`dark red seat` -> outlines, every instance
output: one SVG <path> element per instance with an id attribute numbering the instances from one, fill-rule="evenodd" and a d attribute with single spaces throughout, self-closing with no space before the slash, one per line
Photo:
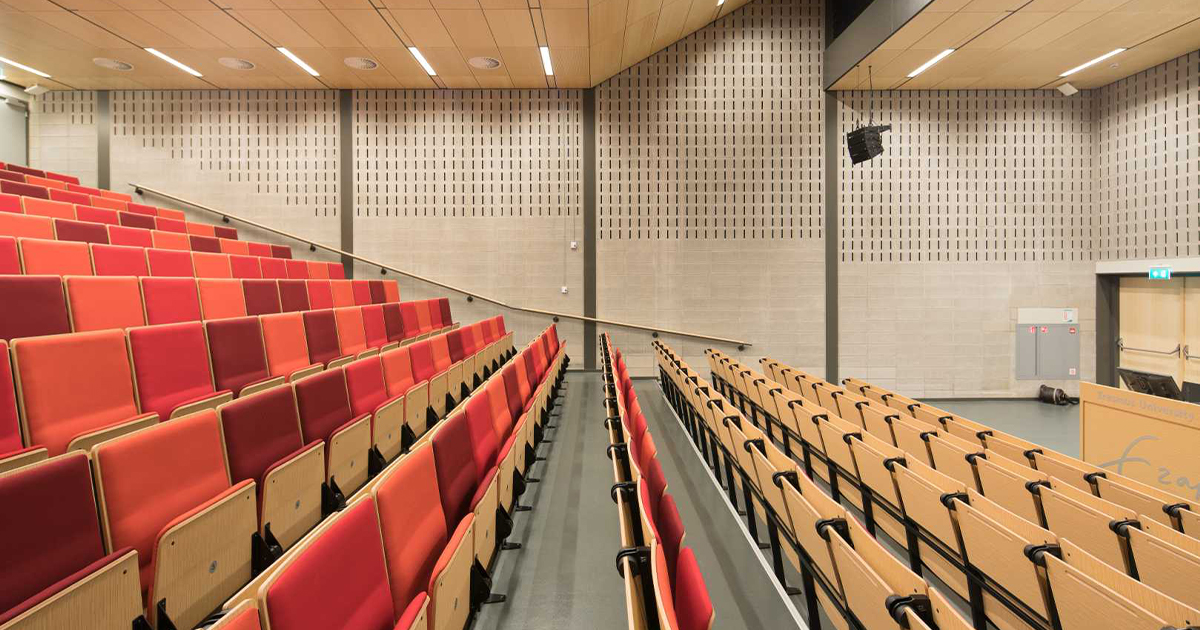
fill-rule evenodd
<path id="1" fill-rule="evenodd" d="M 152 216 L 142 215 L 124 211 L 118 211 L 118 218 L 121 226 L 150 230 L 157 229 L 157 218 Z"/>
<path id="2" fill-rule="evenodd" d="M 281 307 L 283 312 L 308 311 L 310 307 L 307 287 L 305 281 L 301 280 L 292 280 L 282 279 L 278 281 L 278 288 L 280 296 Z"/>
<path id="3" fill-rule="evenodd" d="M 272 257 L 282 259 L 292 259 L 292 252 L 290 246 L 278 245 L 270 245 Z"/>
<path id="4" fill-rule="evenodd" d="M 457 329 L 447 333 L 447 341 L 450 357 L 453 363 L 457 363 L 463 360 L 468 355 L 463 341 L 464 329 Z"/>
<path id="5" fill-rule="evenodd" d="M 473 499 L 479 483 L 480 476 L 475 462 L 471 439 L 469 423 L 465 414 L 459 413 L 446 420 L 444 425 L 434 435 L 432 439 L 437 469 L 438 482 L 448 531 L 455 529 L 462 518 L 473 511 Z"/>
<path id="6" fill-rule="evenodd" d="M 249 386 L 260 387 L 272 381 L 267 365 L 261 327 L 257 317 L 244 317 L 209 321 L 204 322 L 208 336 L 214 376 L 217 389 L 230 391 L 239 396 L 247 392 Z"/>
<path id="7" fill-rule="evenodd" d="M 21 263 L 16 238 L 9 236 L 0 236 L 0 274 L 21 274 Z"/>
<path id="8" fill-rule="evenodd" d="M 387 303 L 382 306 L 386 332 L 389 342 L 402 342 L 405 338 L 403 320 L 401 312 L 401 305 L 398 303 Z"/>
<path id="9" fill-rule="evenodd" d="M 222 253 L 219 240 L 214 237 L 205 236 L 193 234 L 189 236 L 191 251 L 214 253 Z"/>
<path id="10" fill-rule="evenodd" d="M 278 259 L 267 257 L 259 256 L 259 263 L 261 274 L 264 279 L 285 279 L 287 278 L 285 261 Z M 254 251 L 254 243 L 250 243 L 252 255 Z"/>
<path id="11" fill-rule="evenodd" d="M 372 280 L 368 282 L 369 286 L 371 299 L 372 304 L 382 304 L 387 302 L 383 280 Z"/>
<path id="12" fill-rule="evenodd" d="M 306 337 L 309 348 L 310 361 L 324 365 L 342 356 L 338 339 L 336 321 L 334 311 L 330 309 L 315 311 L 307 311 L 303 313 Z"/>
<path id="13" fill-rule="evenodd" d="M 216 237 L 234 240 L 238 240 L 238 232 L 236 228 L 225 226 L 214 226 L 214 232 Z"/>
<path id="14" fill-rule="evenodd" d="M 247 279 L 242 281 L 243 292 L 248 316 L 278 313 L 282 312 L 278 285 L 276 280 L 254 279 Z"/>
<path id="15" fill-rule="evenodd" d="M 59 276 L 14 276 L 0 276 L 0 304 L 7 305 L 0 309 L 0 339 L 10 340 L 17 338 L 66 333 L 71 331 L 62 282 Z"/>
<path id="16" fill-rule="evenodd" d="M 446 327 L 452 325 L 453 323 L 449 300 L 448 298 L 440 298 L 437 300 L 438 312 L 440 316 L 441 327 Z"/>
<path id="17" fill-rule="evenodd" d="M 54 220 L 57 239 L 61 241 L 69 241 L 106 244 L 109 242 L 106 226 L 102 224 L 77 221 L 59 218 Z"/>
<path id="18" fill-rule="evenodd" d="M 311 279 L 306 282 L 309 298 L 310 308 L 315 309 L 326 309 L 333 308 L 334 304 L 331 286 L 329 280 L 315 280 Z"/>
<path id="19" fill-rule="evenodd" d="M 46 173 L 45 171 L 21 165 L 9 163 L 7 166 L 7 170 L 9 171 L 26 175 L 32 175 L 38 177 L 46 177 Z"/>
<path id="20" fill-rule="evenodd" d="M 5 180 L 0 182 L 0 192 L 4 193 L 49 200 L 49 194 L 47 188 L 21 182 L 9 181 Z"/>

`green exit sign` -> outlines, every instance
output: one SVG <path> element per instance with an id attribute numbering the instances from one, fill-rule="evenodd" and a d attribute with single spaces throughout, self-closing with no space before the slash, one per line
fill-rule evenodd
<path id="1" fill-rule="evenodd" d="M 1168 266 L 1156 266 L 1154 267 L 1150 267 L 1149 272 L 1149 278 L 1156 280 L 1167 280 L 1171 278 L 1171 268 Z"/>

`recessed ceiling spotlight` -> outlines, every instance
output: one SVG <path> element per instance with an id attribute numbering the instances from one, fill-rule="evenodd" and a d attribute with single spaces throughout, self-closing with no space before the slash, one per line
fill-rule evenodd
<path id="1" fill-rule="evenodd" d="M 351 68 L 359 70 L 373 70 L 379 68 L 379 63 L 372 59 L 364 57 L 348 57 L 343 60 L 345 65 Z"/>
<path id="2" fill-rule="evenodd" d="M 481 56 L 473 57 L 467 62 L 472 66 L 478 69 L 489 70 L 500 68 L 503 63 L 498 59 L 493 57 Z"/>
<path id="3" fill-rule="evenodd" d="M 130 71 L 134 69 L 133 65 L 123 61 L 101 57 L 97 57 L 92 60 L 94 64 L 100 67 L 113 70 L 122 71 Z"/>
<path id="4" fill-rule="evenodd" d="M 1065 77 L 1071 75 L 1123 52 L 1127 50 L 1126 48 L 1118 48 L 1105 54 L 1084 63 L 1061 74 L 1060 77 Z"/>
<path id="5" fill-rule="evenodd" d="M 218 59 L 218 62 L 222 65 L 228 68 L 241 71 L 246 71 L 256 69 L 256 64 L 248 60 L 234 57 L 223 57 Z"/>

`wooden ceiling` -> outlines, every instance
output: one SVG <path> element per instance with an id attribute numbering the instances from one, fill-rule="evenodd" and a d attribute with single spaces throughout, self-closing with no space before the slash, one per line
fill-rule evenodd
<path id="1" fill-rule="evenodd" d="M 1200 0 L 935 0 L 832 86 L 834 90 L 867 89 L 869 65 L 875 89 L 1015 89 L 1054 88 L 1067 81 L 1079 89 L 1100 87 L 1200 48 Z M 1129 50 L 1065 78 L 1058 75 L 1119 47 Z M 913 79 L 906 76 L 946 48 L 956 48 L 955 52 Z"/>
<path id="2" fill-rule="evenodd" d="M 6 65 L 7 80 L 25 86 L 39 84 L 52 89 L 113 89 L 528 88 L 573 88 L 593 86 L 737 8 L 749 0 L 727 0 L 718 7 L 716 0 L 0 0 L 0 55 L 52 75 L 49 80 Z M 141 49 L 154 48 L 199 71 L 204 78 L 194 78 Z M 286 47 L 321 73 L 315 79 L 273 48 Z M 362 56 L 377 61 L 380 67 L 366 71 L 349 67 L 344 59 Z M 473 57 L 494 57 L 503 63 L 498 69 L 482 70 L 467 63 Z M 130 71 L 104 69 L 92 60 L 105 57 L 134 65 Z M 428 77 L 407 47 L 417 46 L 438 74 Z M 257 66 L 251 70 L 236 70 L 219 63 L 222 58 L 246 59 Z M 543 71 L 539 46 L 549 46 L 554 75 L 548 78 Z"/>

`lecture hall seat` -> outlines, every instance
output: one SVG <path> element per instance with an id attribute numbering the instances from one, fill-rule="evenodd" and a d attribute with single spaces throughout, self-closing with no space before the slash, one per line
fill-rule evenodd
<path id="1" fill-rule="evenodd" d="M 233 399 L 232 391 L 216 390 L 210 365 L 208 348 L 203 325 L 199 322 L 180 323 L 131 328 L 127 332 L 139 403 L 142 409 L 155 413 L 164 420 L 177 418 L 207 409 L 212 409 Z"/>
<path id="2" fill-rule="evenodd" d="M 282 312 L 309 311 L 310 305 L 306 282 L 302 280 L 280 279 L 277 284 L 279 290 Z"/>
<path id="3" fill-rule="evenodd" d="M 157 221 L 156 217 L 141 215 L 133 213 L 121 211 L 117 211 L 118 218 L 120 226 L 151 231 L 157 231 Z"/>
<path id="4" fill-rule="evenodd" d="M 0 308 L 0 339 L 11 340 L 18 338 L 60 334 L 70 332 L 70 321 L 61 277 L 56 276 L 15 275 L 0 277 L 0 302 L 7 304 L 22 304 L 23 308 Z"/>
<path id="5" fill-rule="evenodd" d="M 400 344 L 390 341 L 388 333 L 383 305 L 372 305 L 370 306 L 362 307 L 361 311 L 367 347 L 379 349 L 382 353 Z"/>
<path id="6" fill-rule="evenodd" d="M 77 332 L 118 329 L 143 326 L 145 322 L 140 286 L 137 277 L 126 276 L 98 277 L 94 276 L 67 276 L 63 278 L 72 322 L 72 329 Z"/>
<path id="7" fill-rule="evenodd" d="M 254 242 L 248 242 L 249 255 L 267 258 L 273 258 L 272 246 L 266 243 Z"/>
<path id="8" fill-rule="evenodd" d="M 4 193 L 21 196 L 29 198 L 49 200 L 49 194 L 46 188 L 21 182 L 9 181 L 0 181 L 0 193 Z"/>
<path id="9" fill-rule="evenodd" d="M 301 430 L 306 441 L 321 440 L 326 443 L 326 472 L 328 484 L 331 489 L 348 497 L 365 484 L 369 477 L 368 455 L 371 445 L 370 416 L 353 414 L 349 403 L 345 372 L 341 369 L 330 369 L 292 383 L 300 416 Z"/>
<path id="10" fill-rule="evenodd" d="M 272 257 L 280 259 L 292 259 L 292 252 L 290 246 L 278 245 L 270 245 Z"/>
<path id="11" fill-rule="evenodd" d="M 385 302 L 390 303 L 400 303 L 400 293 L 398 281 L 394 280 L 384 280 L 384 286 Z"/>
<path id="12" fill-rule="evenodd" d="M 288 383 L 324 370 L 324 365 L 310 360 L 302 314 L 297 312 L 264 315 L 259 318 L 262 329 L 270 376 L 283 377 Z"/>
<path id="13" fill-rule="evenodd" d="M 370 285 L 369 281 L 365 280 L 351 280 L 351 284 L 356 306 L 362 306 L 372 304 Z"/>
<path id="14" fill-rule="evenodd" d="M 234 239 L 224 238 L 218 238 L 221 253 L 233 255 L 250 256 L 250 249 L 248 243 Z"/>
<path id="15" fill-rule="evenodd" d="M 340 280 L 346 278 L 344 264 L 337 262 L 330 262 L 328 265 L 328 275 L 331 280 Z"/>
<path id="16" fill-rule="evenodd" d="M 202 315 L 205 320 L 238 317 L 244 317 L 248 314 L 241 280 L 224 278 L 220 279 L 210 278 L 198 278 L 197 285 L 200 296 Z"/>
<path id="17" fill-rule="evenodd" d="M 127 211 L 128 202 L 110 197 L 106 196 L 100 196 L 92 195 L 90 199 L 90 205 L 97 207 L 110 209 L 121 212 Z"/>
<path id="18" fill-rule="evenodd" d="M 209 349 L 216 387 L 221 390 L 230 390 L 238 397 L 251 395 L 284 383 L 284 378 L 271 376 L 268 370 L 261 326 L 257 317 L 242 317 L 229 319 L 204 321 L 209 343 Z"/>
<path id="19" fill-rule="evenodd" d="M 190 241 L 186 236 L 177 233 L 155 229 L 150 231 L 153 239 L 153 247 L 160 249 L 166 249 L 184 252 L 190 252 Z"/>
<path id="20" fill-rule="evenodd" d="M 309 298 L 310 309 L 326 309 L 334 307 L 334 302 L 331 285 L 329 280 L 318 280 L 310 279 L 305 281 Z"/>
<path id="21" fill-rule="evenodd" d="M 0 213 L 0 235 L 18 238 L 33 238 L 51 240 L 55 239 L 53 222 L 49 218 L 30 216 L 18 213 Z"/>
<path id="22" fill-rule="evenodd" d="M 434 452 L 438 483 L 447 530 L 457 529 L 458 523 L 469 515 L 475 515 L 474 558 L 483 567 L 488 567 L 496 548 L 495 540 L 496 514 L 498 503 L 497 469 L 493 466 L 489 470 L 479 471 L 474 462 L 469 428 L 465 413 L 458 413 L 449 418 L 433 435 L 431 440 Z"/>
<path id="23" fill-rule="evenodd" d="M 158 211 L 154 206 L 133 202 L 127 203 L 127 211 L 133 213 L 149 216 L 158 216 Z"/>
<path id="24" fill-rule="evenodd" d="M 0 236 L 0 275 L 7 274 L 19 274 L 22 272 L 21 267 L 20 255 L 17 240 L 10 236 Z"/>
<path id="25" fill-rule="evenodd" d="M 233 278 L 228 254 L 201 252 L 192 252 L 192 259 L 196 277 L 201 278 Z"/>
<path id="26" fill-rule="evenodd" d="M 333 367 L 345 364 L 355 357 L 341 353 L 335 314 L 332 309 L 304 311 L 302 315 L 306 334 L 306 338 L 311 362 Z"/>
<path id="27" fill-rule="evenodd" d="M 339 350 L 342 356 L 359 357 L 369 352 L 366 341 L 366 337 L 361 310 L 357 307 L 347 307 L 343 308 L 333 309 L 334 316 L 337 328 L 337 337 L 339 344 Z M 377 353 L 378 349 L 373 350 Z"/>
<path id="28" fill-rule="evenodd" d="M 260 279 L 263 277 L 259 259 L 254 256 L 230 254 L 230 261 L 231 273 L 234 278 L 247 279 Z"/>
<path id="29" fill-rule="evenodd" d="M 144 248 L 128 246 L 97 244 L 93 244 L 89 247 L 96 276 L 129 276 L 140 277 L 149 275 L 149 269 Z"/>
<path id="30" fill-rule="evenodd" d="M 75 209 L 76 220 L 84 222 L 97 223 L 108 225 L 120 225 L 120 220 L 117 212 L 110 209 L 98 208 L 86 205 L 76 204 Z"/>
<path id="31" fill-rule="evenodd" d="M 310 279 L 325 280 L 330 280 L 328 265 L 325 261 L 308 261 L 308 276 Z"/>
<path id="32" fill-rule="evenodd" d="M 0 193 L 0 213 L 23 214 L 22 199 L 19 195 Z"/>
<path id="33" fill-rule="evenodd" d="M 161 231 L 174 233 L 182 235 L 185 240 L 188 240 L 190 248 L 190 241 L 187 234 L 187 223 L 183 220 L 164 217 L 158 217 L 156 220 L 157 229 Z"/>
<path id="34" fill-rule="evenodd" d="M 214 237 L 194 234 L 189 234 L 190 249 L 195 252 L 219 253 L 223 253 L 220 241 Z"/>
<path id="35" fill-rule="evenodd" d="M 236 228 L 218 225 L 213 227 L 214 233 L 216 237 L 229 240 L 238 240 L 239 234 Z M 165 210 L 164 208 L 159 210 Z"/>
<path id="36" fill-rule="evenodd" d="M 31 175 L 39 177 L 46 177 L 46 172 L 42 170 L 36 169 L 26 166 L 11 163 L 6 165 L 6 169 L 8 171 L 25 175 Z"/>
<path id="37" fill-rule="evenodd" d="M 381 304 L 387 301 L 385 288 L 384 287 L 384 281 L 380 280 L 372 280 L 368 282 L 372 304 Z"/>
<path id="38" fill-rule="evenodd" d="M 192 257 L 190 252 L 164 249 L 147 249 L 146 253 L 150 275 L 157 277 L 178 277 L 195 278 L 195 273 Z"/>
<path id="39" fill-rule="evenodd" d="M 90 196 L 86 194 L 67 190 L 52 189 L 48 191 L 49 193 L 49 198 L 54 201 L 59 201 L 71 203 L 71 204 L 88 206 L 90 203 Z"/>
<path id="40" fill-rule="evenodd" d="M 289 259 L 285 261 L 285 266 L 288 278 L 296 280 L 305 280 L 309 279 L 307 262 L 303 260 L 295 260 Z"/>
<path id="41" fill-rule="evenodd" d="M 391 461 L 415 441 L 413 431 L 404 424 L 404 395 L 389 396 L 384 378 L 382 363 L 379 357 L 372 356 L 349 363 L 344 368 L 351 413 L 357 417 L 369 414 L 371 425 L 372 473 L 380 471 L 384 464 Z"/>
<path id="42" fill-rule="evenodd" d="M 204 237 L 214 239 L 216 238 L 216 234 L 214 226 L 210 224 L 187 221 L 185 225 L 186 230 L 189 235 Z"/>
<path id="43" fill-rule="evenodd" d="M 251 247 L 251 254 L 259 257 L 259 262 L 261 274 L 264 279 L 287 279 L 285 262 L 283 260 L 269 257 L 269 248 L 266 256 L 260 253 L 255 253 L 254 243 L 250 243 Z"/>
<path id="44" fill-rule="evenodd" d="M 259 315 L 282 313 L 278 285 L 275 280 L 255 279 L 243 279 L 242 284 L 244 298 L 248 315 Z"/>
<path id="45" fill-rule="evenodd" d="M 334 307 L 349 307 L 355 305 L 354 296 L 352 285 L 350 280 L 340 279 L 342 280 L 334 280 L 330 281 Z"/>
<path id="46" fill-rule="evenodd" d="M 92 263 L 87 243 L 66 241 L 57 241 L 27 238 L 21 238 L 19 242 L 24 273 L 32 275 L 93 275 Z"/>
<path id="47" fill-rule="evenodd" d="M 154 246 L 152 232 L 148 230 L 117 225 L 111 225 L 107 227 L 110 245 L 150 248 Z"/>
<path id="48" fill-rule="evenodd" d="M 405 415 L 404 424 L 418 437 L 424 435 L 437 421 L 428 417 L 428 384 L 415 378 L 411 361 L 410 347 L 401 347 L 379 355 L 383 367 L 385 383 L 389 397 L 403 396 L 405 400 Z"/>
<path id="49" fill-rule="evenodd" d="M 382 310 L 387 338 L 390 343 L 400 344 L 404 342 L 406 338 L 400 304 L 396 303 L 388 303 L 381 306 Z"/>
<path id="50" fill-rule="evenodd" d="M 148 324 L 155 325 L 201 320 L 201 310 L 198 291 L 195 279 L 189 277 L 179 278 L 144 277 L 140 279 Z"/>

